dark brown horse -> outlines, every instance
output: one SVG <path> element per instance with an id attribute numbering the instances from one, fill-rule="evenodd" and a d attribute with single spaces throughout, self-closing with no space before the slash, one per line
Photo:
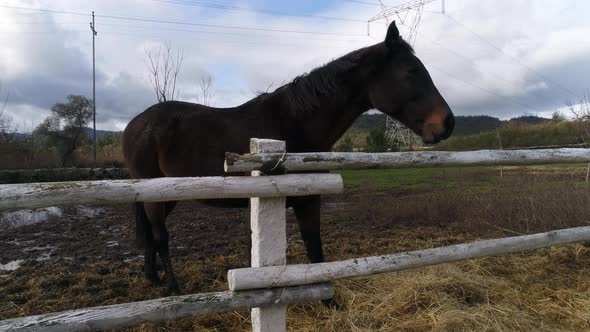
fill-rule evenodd
<path id="1" fill-rule="evenodd" d="M 249 139 L 253 137 L 285 140 L 288 152 L 306 152 L 329 151 L 333 145 L 362 113 L 371 109 L 377 109 L 399 120 L 421 136 L 425 143 L 435 143 L 450 136 L 454 126 L 454 117 L 449 107 L 434 85 L 425 67 L 415 55 L 410 45 L 401 39 L 397 27 L 392 23 L 383 42 L 357 50 L 299 77 L 271 93 L 262 94 L 238 107 L 219 109 L 191 103 L 171 101 L 154 105 L 132 120 L 123 134 L 124 155 L 133 178 L 178 177 L 223 175 L 224 152 L 245 153 L 249 151 Z M 137 237 L 145 248 L 145 276 L 154 283 L 159 283 L 156 268 L 156 252 L 160 256 L 167 279 L 168 294 L 179 294 L 169 255 L 168 236 L 165 219 L 175 206 L 175 202 L 136 204 Z M 314 263 L 324 261 L 320 236 L 320 196 L 310 196 L 286 201 L 294 209 L 309 258 Z"/>

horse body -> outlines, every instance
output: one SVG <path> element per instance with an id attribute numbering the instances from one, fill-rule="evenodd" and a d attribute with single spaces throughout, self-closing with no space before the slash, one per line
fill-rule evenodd
<path id="1" fill-rule="evenodd" d="M 123 150 L 132 178 L 203 176 L 223 175 L 225 152 L 246 153 L 249 149 L 249 139 L 254 137 L 284 140 L 288 152 L 307 152 L 328 151 L 360 115 L 369 109 L 376 108 L 398 119 L 423 137 L 424 141 L 432 143 L 450 136 L 454 123 L 452 112 L 434 85 L 423 65 L 413 54 L 412 48 L 400 38 L 396 26 L 391 24 L 385 42 L 358 50 L 298 78 L 273 92 L 260 95 L 239 107 L 219 109 L 191 103 L 171 101 L 154 105 L 131 121 L 123 135 Z M 171 265 L 168 248 L 168 234 L 164 221 L 174 207 L 175 202 L 138 204 L 136 214 L 138 238 L 145 247 L 145 273 L 147 278 L 155 283 L 159 281 L 155 270 L 156 252 L 160 255 L 167 278 L 168 293 L 179 293 Z M 323 261 L 320 233 L 320 196 L 288 198 L 288 205 L 294 208 L 309 259 L 313 262 Z"/>

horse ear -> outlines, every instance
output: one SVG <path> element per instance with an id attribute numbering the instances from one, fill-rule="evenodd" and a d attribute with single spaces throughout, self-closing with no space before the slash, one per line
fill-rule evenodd
<path id="1" fill-rule="evenodd" d="M 398 28 L 396 26 L 395 21 L 394 21 L 389 25 L 385 40 L 385 44 L 388 49 L 394 49 L 396 44 L 400 41 L 401 38 L 399 32 Z"/>

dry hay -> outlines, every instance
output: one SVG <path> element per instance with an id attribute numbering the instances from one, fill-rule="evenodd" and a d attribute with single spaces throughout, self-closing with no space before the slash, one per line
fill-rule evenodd
<path id="1" fill-rule="evenodd" d="M 337 293 L 346 310 L 340 312 L 328 310 L 316 304 L 295 307 L 290 311 L 289 326 L 293 331 L 586 331 L 590 329 L 590 249 L 580 244 L 576 244 L 543 250 L 530 255 L 514 255 L 505 257 L 480 259 L 367 278 L 337 282 Z"/>

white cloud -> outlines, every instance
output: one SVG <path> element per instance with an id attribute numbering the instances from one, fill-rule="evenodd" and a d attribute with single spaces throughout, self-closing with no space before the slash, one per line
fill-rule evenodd
<path id="1" fill-rule="evenodd" d="M 153 1 L 123 0 L 118 1 L 10 0 L 2 4 L 24 7 L 48 8 L 87 13 L 91 7 L 100 15 L 155 17 L 199 23 L 291 30 L 354 34 L 362 37 L 279 33 L 119 20 L 97 16 L 97 94 L 99 129 L 122 129 L 126 122 L 155 101 L 144 67 L 144 49 L 169 41 L 184 50 L 185 62 L 180 78 L 181 99 L 196 100 L 199 79 L 209 71 L 215 77 L 216 106 L 232 106 L 252 98 L 257 90 L 274 89 L 289 80 L 349 51 L 381 41 L 386 33 L 383 22 L 371 23 L 371 37 L 363 37 L 367 28 L 365 23 L 313 20 L 268 16 L 245 12 L 219 11 L 213 16 L 198 7 L 178 6 Z M 590 11 L 590 3 L 583 1 L 566 2 L 545 0 L 482 1 L 446 0 L 449 17 L 432 12 L 441 10 L 439 1 L 429 5 L 420 25 L 416 52 L 430 71 L 437 86 L 457 114 L 487 114 L 503 117 L 534 113 L 547 114 L 590 87 L 590 67 L 585 63 L 590 54 L 590 44 L 587 37 L 590 25 L 584 14 Z M 52 15 L 0 8 L 1 31 L 0 38 L 4 46 L 0 50 L 0 79 L 11 95 L 9 111 L 20 122 L 45 116 L 52 105 L 74 92 L 91 96 L 91 40 L 87 17 L 62 14 Z M 336 7 L 317 15 L 348 17 L 366 20 L 376 12 L 376 8 L 342 2 Z"/>

